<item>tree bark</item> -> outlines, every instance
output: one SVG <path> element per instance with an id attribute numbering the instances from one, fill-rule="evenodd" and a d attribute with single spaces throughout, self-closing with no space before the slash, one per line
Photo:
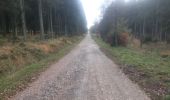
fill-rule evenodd
<path id="1" fill-rule="evenodd" d="M 68 30 L 67 23 L 66 14 L 65 16 L 65 27 L 64 25 L 65 29 L 64 27 L 65 32 L 65 36 L 69 35 L 68 34 Z"/>
<path id="2" fill-rule="evenodd" d="M 26 30 L 26 26 L 25 15 L 24 4 L 24 0 L 20 0 L 20 2 L 21 14 L 22 28 L 23 33 L 24 37 L 24 39 L 25 41 L 27 36 L 25 35 L 27 35 Z"/>
<path id="3" fill-rule="evenodd" d="M 146 38 L 145 37 L 145 26 L 146 20 L 145 22 L 145 18 L 144 16 L 143 26 L 142 30 L 143 28 L 142 33 L 142 39 Z"/>
<path id="4" fill-rule="evenodd" d="M 44 27 L 43 20 L 42 7 L 42 0 L 38 0 L 39 16 L 40 24 L 40 25 L 41 39 L 44 39 Z"/>
<path id="5" fill-rule="evenodd" d="M 52 38 L 54 38 L 53 25 L 52 12 L 52 8 L 50 8 L 50 27 Z"/>
<path id="6" fill-rule="evenodd" d="M 142 27 L 142 31 L 141 44 L 141 48 L 142 48 L 145 37 L 145 25 L 146 21 L 145 20 L 145 16 L 144 18 Z"/>
<path id="7" fill-rule="evenodd" d="M 162 41 L 162 26 L 161 24 L 159 35 L 160 33 L 159 40 L 160 41 Z"/>
<path id="8" fill-rule="evenodd" d="M 17 22 L 15 18 L 15 37 L 19 36 L 18 35 L 18 31 Z"/>

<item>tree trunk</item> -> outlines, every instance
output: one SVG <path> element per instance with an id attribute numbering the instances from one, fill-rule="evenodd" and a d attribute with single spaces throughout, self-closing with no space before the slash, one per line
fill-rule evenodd
<path id="1" fill-rule="evenodd" d="M 135 21 L 134 28 L 134 33 L 136 38 L 137 34 L 137 30 L 136 32 L 137 29 L 137 25 Z"/>
<path id="2" fill-rule="evenodd" d="M 142 48 L 145 37 L 145 22 L 146 24 L 145 20 L 145 16 L 144 19 L 142 27 L 142 31 L 141 44 L 141 48 Z"/>
<path id="3" fill-rule="evenodd" d="M 167 30 L 165 33 L 165 42 L 167 42 Z"/>
<path id="4" fill-rule="evenodd" d="M 61 15 L 58 16 L 59 22 L 59 31 L 60 33 L 58 34 L 62 35 L 63 31 L 63 25 Z"/>
<path id="5" fill-rule="evenodd" d="M 145 22 L 146 24 L 145 19 L 144 17 L 143 25 L 142 36 L 142 41 L 145 37 Z"/>
<path id="6" fill-rule="evenodd" d="M 58 19 L 57 26 L 58 26 L 57 31 L 60 37 L 62 29 L 61 30 L 61 26 L 60 22 L 61 24 L 60 20 L 61 22 L 60 15 L 57 15 L 57 21 Z"/>
<path id="7" fill-rule="evenodd" d="M 65 36 L 69 35 L 68 34 L 68 30 L 67 23 L 66 14 L 65 16 L 65 29 L 64 27 L 65 32 Z"/>
<path id="8" fill-rule="evenodd" d="M 160 41 L 162 41 L 162 26 L 161 24 L 159 35 L 160 33 L 159 40 Z"/>
<path id="9" fill-rule="evenodd" d="M 154 39 L 154 22 L 153 20 L 152 31 L 152 35 L 151 36 L 153 42 Z"/>
<path id="10" fill-rule="evenodd" d="M 54 38 L 53 25 L 52 12 L 52 8 L 50 8 L 50 27 L 52 38 Z"/>
<path id="11" fill-rule="evenodd" d="M 3 15 L 2 20 L 2 27 L 3 33 L 3 37 L 5 37 L 7 32 L 6 29 L 7 23 L 6 25 L 6 20 L 5 15 Z"/>
<path id="12" fill-rule="evenodd" d="M 167 30 L 168 26 L 166 24 L 166 28 L 164 29 L 166 29 L 164 35 L 165 33 L 164 37 L 164 41 L 167 42 L 167 33 L 168 31 Z"/>
<path id="13" fill-rule="evenodd" d="M 18 35 L 18 31 L 17 22 L 15 18 L 15 37 L 19 36 Z"/>
<path id="14" fill-rule="evenodd" d="M 114 29 L 114 37 L 115 37 L 115 46 L 118 46 L 118 30 L 117 29 L 118 29 L 118 13 L 117 13 L 118 11 L 117 11 L 117 5 L 115 5 L 116 6 L 116 9 L 115 9 L 115 22 L 113 26 L 116 28 Z M 114 26 L 115 25 L 115 26 Z"/>
<path id="15" fill-rule="evenodd" d="M 44 39 L 44 27 L 43 20 L 42 7 L 42 0 L 38 0 L 39 16 L 40 24 L 40 25 L 41 39 Z"/>
<path id="16" fill-rule="evenodd" d="M 22 28 L 23 33 L 24 37 L 24 39 L 25 41 L 27 36 L 25 35 L 27 35 L 26 31 L 26 27 L 25 16 L 24 4 L 24 0 L 20 0 L 20 2 L 21 14 Z"/>

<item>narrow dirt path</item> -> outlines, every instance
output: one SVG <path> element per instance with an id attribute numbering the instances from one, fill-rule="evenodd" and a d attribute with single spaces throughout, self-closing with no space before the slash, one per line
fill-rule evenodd
<path id="1" fill-rule="evenodd" d="M 141 91 L 139 87 L 135 84 L 130 81 L 115 64 L 100 51 L 98 46 L 97 45 L 92 39 L 90 35 L 87 35 L 85 39 L 73 50 L 67 55 L 63 58 L 57 63 L 53 65 L 39 77 L 39 79 L 33 83 L 24 91 L 11 98 L 11 100 L 150 100 L 143 91 Z"/>

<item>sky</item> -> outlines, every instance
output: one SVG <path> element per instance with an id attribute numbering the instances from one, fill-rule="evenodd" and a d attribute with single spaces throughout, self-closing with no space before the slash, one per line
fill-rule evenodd
<path id="1" fill-rule="evenodd" d="M 100 12 L 100 9 L 101 7 L 104 2 L 109 1 L 107 0 L 81 0 L 81 1 L 83 5 L 83 7 L 85 11 L 87 21 L 88 25 L 88 28 L 90 28 L 94 23 L 97 19 L 98 18 L 99 18 L 101 10 Z"/>
<path id="2" fill-rule="evenodd" d="M 101 10 L 102 5 L 107 2 L 109 5 L 109 1 L 110 2 L 114 0 L 81 0 L 81 1 L 83 5 L 83 7 L 85 11 L 87 21 L 88 25 L 88 28 L 90 28 L 100 16 Z M 128 1 L 130 0 L 126 0 L 124 1 Z"/>

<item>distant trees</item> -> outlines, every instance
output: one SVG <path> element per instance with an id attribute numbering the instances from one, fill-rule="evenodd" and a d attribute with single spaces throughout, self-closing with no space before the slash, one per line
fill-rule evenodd
<path id="1" fill-rule="evenodd" d="M 104 40 L 107 40 L 111 37 L 115 45 L 116 45 L 117 35 L 118 34 L 125 32 L 130 33 L 135 37 L 141 40 L 142 43 L 149 41 L 153 42 L 160 41 L 165 41 L 169 42 L 170 40 L 170 9 L 169 4 L 170 6 L 170 1 L 168 0 L 131 0 L 128 2 L 123 1 L 125 0 L 116 0 L 112 2 L 112 4 L 108 7 L 107 7 L 103 15 L 103 17 L 98 26 L 98 31 L 100 32 L 101 36 Z"/>
<path id="2" fill-rule="evenodd" d="M 73 35 L 86 32 L 87 31 L 86 26 L 86 20 L 82 6 L 79 0 L 11 0 L 1 0 L 0 3 L 0 35 L 3 35 L 4 37 L 16 39 L 13 37 L 22 37 L 23 40 L 29 39 L 28 37 L 32 35 L 34 36 L 36 35 L 40 36 L 41 39 L 49 38 L 53 38 L 58 36 L 67 34 L 68 35 Z"/>

